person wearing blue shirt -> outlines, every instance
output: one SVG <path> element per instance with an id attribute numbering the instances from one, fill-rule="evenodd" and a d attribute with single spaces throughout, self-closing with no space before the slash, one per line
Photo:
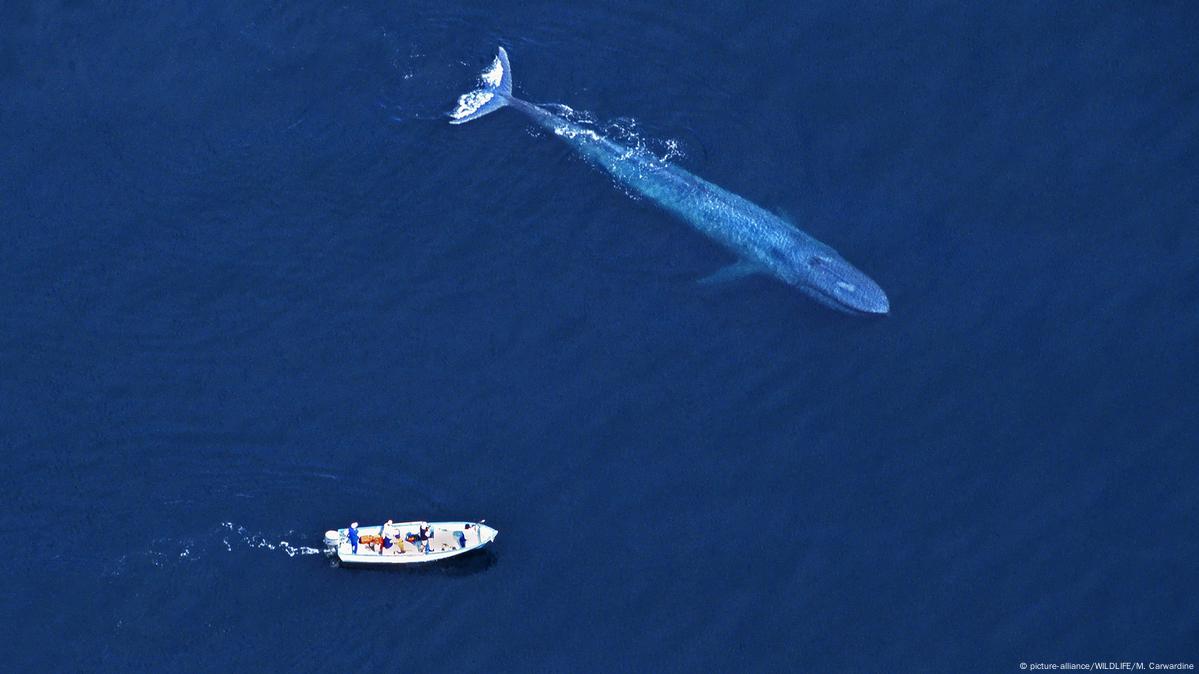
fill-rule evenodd
<path id="1" fill-rule="evenodd" d="M 353 554 L 357 554 L 359 541 L 358 524 L 357 522 L 352 522 L 348 530 L 348 536 L 350 544 L 351 545 Z"/>

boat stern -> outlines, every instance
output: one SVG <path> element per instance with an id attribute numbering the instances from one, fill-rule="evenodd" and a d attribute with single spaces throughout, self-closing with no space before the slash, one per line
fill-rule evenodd
<path id="1" fill-rule="evenodd" d="M 330 530 L 325 532 L 324 539 L 324 554 L 328 557 L 332 557 L 336 555 L 339 547 L 344 539 L 340 531 L 336 530 Z"/>

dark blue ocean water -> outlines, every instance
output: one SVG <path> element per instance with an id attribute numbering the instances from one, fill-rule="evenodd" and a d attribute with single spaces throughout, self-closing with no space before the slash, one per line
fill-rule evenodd
<path id="1" fill-rule="evenodd" d="M 68 2 L 4 0 L 0 15 L 0 438 L 4 456 L 0 620 L 6 669 L 123 670 L 646 671 L 1017 671 L 1018 662 L 1199 660 L 1199 230 L 1199 13 L 1193 3 L 706 3 L 677 8 L 641 0 L 584 3 Z M 880 321 L 839 315 L 768 279 L 705 288 L 694 281 L 731 261 L 723 250 L 645 201 L 637 201 L 512 110 L 457 128 L 442 117 L 502 43 L 511 51 L 518 95 L 567 104 L 659 152 L 676 146 L 683 167 L 794 220 L 875 278 L 890 295 L 893 313 Z M 326 528 L 393 519 L 485 518 L 502 532 L 491 551 L 441 568 L 395 573 L 335 569 L 313 552 Z"/>

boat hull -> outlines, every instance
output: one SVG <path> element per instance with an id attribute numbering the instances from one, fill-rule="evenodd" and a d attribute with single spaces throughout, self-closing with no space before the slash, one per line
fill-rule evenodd
<path id="1" fill-rule="evenodd" d="M 399 539 L 400 543 L 384 550 L 379 546 L 360 543 L 356 554 L 348 541 L 348 529 L 336 530 L 339 537 L 337 544 L 327 543 L 326 554 L 336 559 L 340 565 L 362 567 L 395 566 L 432 563 L 464 555 L 484 548 L 496 538 L 498 531 L 482 523 L 466 522 L 404 522 L 390 526 L 388 531 Z M 412 536 L 419 535 L 420 526 L 427 526 L 432 532 L 427 552 L 420 541 L 412 542 L 405 540 Z M 359 527 L 359 537 L 369 540 L 380 535 L 383 526 Z"/>

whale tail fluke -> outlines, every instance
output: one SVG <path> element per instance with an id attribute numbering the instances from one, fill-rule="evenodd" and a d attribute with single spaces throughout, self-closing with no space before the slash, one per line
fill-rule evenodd
<path id="1" fill-rule="evenodd" d="M 503 107 L 509 103 L 512 92 L 512 78 L 508 55 L 501 45 L 493 62 L 480 76 L 480 87 L 459 97 L 457 107 L 448 114 L 451 124 L 462 124 L 477 119 Z"/>

